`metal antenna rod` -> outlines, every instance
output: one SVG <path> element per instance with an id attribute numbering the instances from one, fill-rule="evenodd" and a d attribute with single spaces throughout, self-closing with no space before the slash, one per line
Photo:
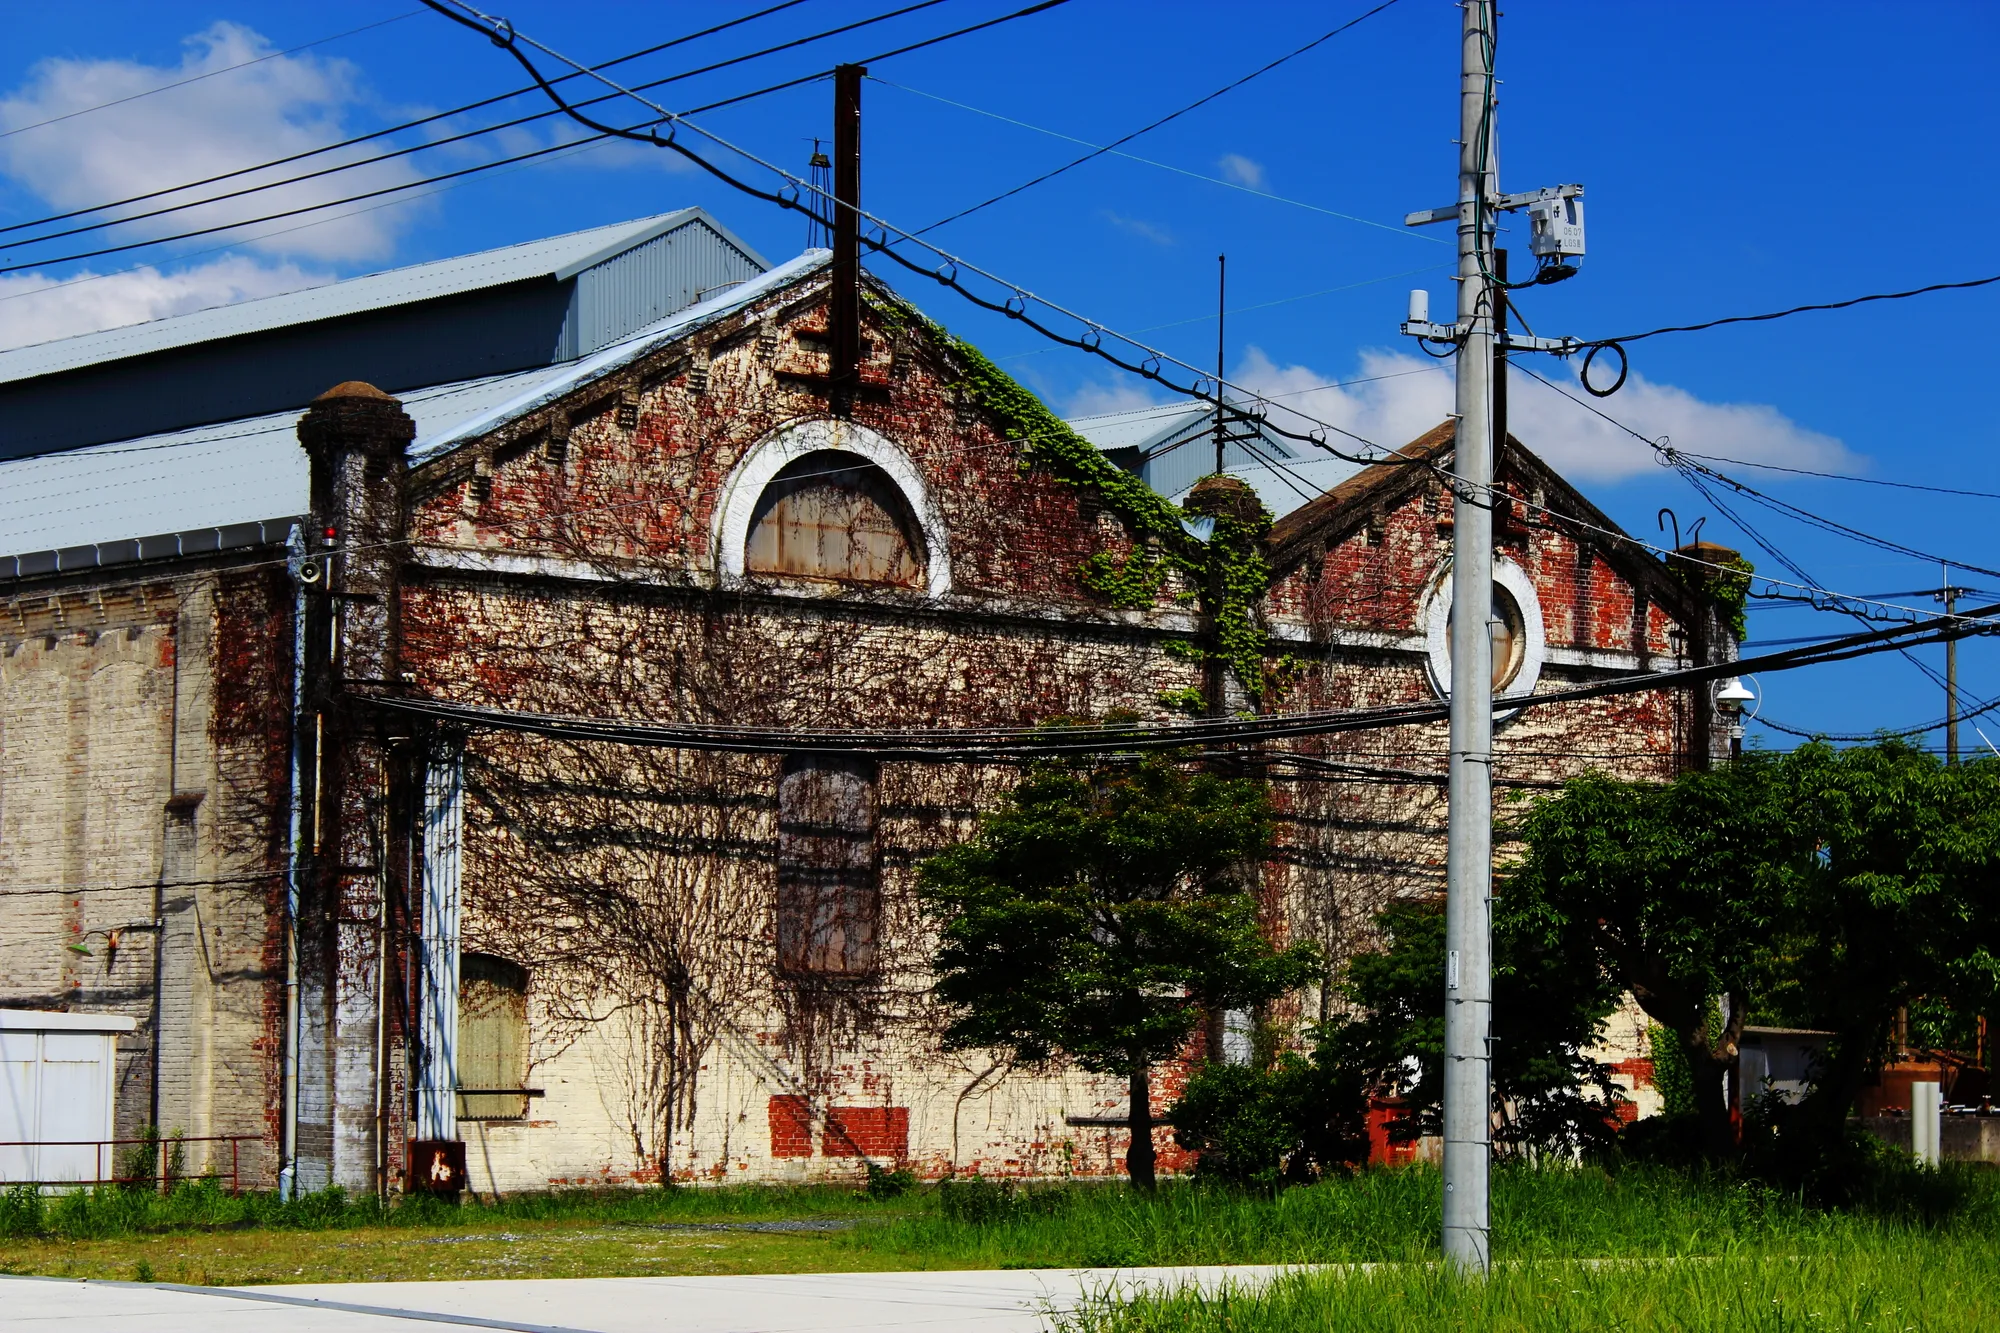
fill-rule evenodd
<path id="1" fill-rule="evenodd" d="M 1218 254 L 1218 326 L 1216 368 L 1217 398 L 1214 430 L 1215 444 L 1215 471 L 1219 476 L 1224 470 L 1224 456 L 1226 441 L 1226 423 L 1222 397 L 1225 368 L 1226 272 L 1226 254 Z"/>
<path id="2" fill-rule="evenodd" d="M 1465 0 L 1462 6 L 1458 320 L 1466 332 L 1456 355 L 1456 427 L 1452 588 L 1447 936 L 1443 1094 L 1443 1248 L 1447 1265 L 1466 1275 L 1483 1274 L 1489 1269 L 1491 938 L 1491 801 L 1492 685 L 1490 619 L 1492 611 L 1493 303 L 1488 279 L 1495 201 L 1492 51 L 1494 0 Z"/>

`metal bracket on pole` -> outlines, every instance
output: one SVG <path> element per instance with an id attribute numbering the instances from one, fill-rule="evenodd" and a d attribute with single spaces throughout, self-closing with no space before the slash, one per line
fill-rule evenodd
<path id="1" fill-rule="evenodd" d="M 1494 196 L 1487 204 L 1488 210 L 1494 212 L 1515 211 L 1549 199 L 1584 197 L 1584 187 L 1579 184 L 1565 184 L 1535 190 Z M 1405 225 L 1414 227 L 1458 220 L 1461 206 L 1454 204 L 1447 206 L 1414 212 L 1405 215 Z"/>
<path id="2" fill-rule="evenodd" d="M 1547 338 L 1502 330 L 1497 336 L 1502 347 L 1510 351 L 1519 350 L 1549 352 L 1561 356 L 1568 356 L 1584 350 L 1585 344 L 1572 337 Z M 1400 330 L 1404 335 L 1440 342 L 1458 342 L 1466 336 L 1467 328 L 1462 322 L 1448 325 L 1411 321 L 1402 323 Z"/>

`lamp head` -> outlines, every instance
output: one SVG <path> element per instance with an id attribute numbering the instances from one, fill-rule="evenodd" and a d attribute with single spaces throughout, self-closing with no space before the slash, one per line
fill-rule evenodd
<path id="1" fill-rule="evenodd" d="M 1741 678 L 1731 677 L 1725 681 L 1715 696 L 1715 703 L 1719 710 L 1732 716 L 1740 714 L 1746 705 L 1755 701 L 1756 695 L 1742 683 Z"/>

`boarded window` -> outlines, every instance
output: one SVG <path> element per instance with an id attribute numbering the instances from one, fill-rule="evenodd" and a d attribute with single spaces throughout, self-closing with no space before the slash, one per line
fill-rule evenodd
<path id="1" fill-rule="evenodd" d="M 808 755 L 787 758 L 780 777 L 778 806 L 777 943 L 779 967 L 789 974 L 860 977 L 875 969 L 880 911 L 876 776 L 873 763 L 834 756 Z"/>
<path id="2" fill-rule="evenodd" d="M 462 957 L 457 1040 L 457 1088 L 477 1091 L 459 1094 L 458 1116 L 462 1119 L 518 1119 L 525 1116 L 528 1102 L 524 1087 L 528 1072 L 526 970 L 512 961 L 483 954 L 467 954 Z"/>
<path id="3" fill-rule="evenodd" d="M 891 479 L 878 467 L 854 454 L 824 449 L 803 456 L 782 469 L 763 492 L 754 511 L 744 554 L 747 573 L 902 586 L 923 585 L 925 554 L 909 504 Z"/>

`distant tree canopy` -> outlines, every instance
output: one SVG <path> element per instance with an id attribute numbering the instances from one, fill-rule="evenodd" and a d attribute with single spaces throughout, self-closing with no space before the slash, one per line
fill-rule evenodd
<path id="1" fill-rule="evenodd" d="M 1950 766 L 1906 744 L 1892 742 L 1840 750 L 1816 742 L 1784 755 L 1750 754 L 1726 768 L 1654 786 L 1584 776 L 1526 811 L 1509 830 L 1524 850 L 1500 882 L 1496 914 L 1503 930 L 1562 957 L 1588 960 L 1601 976 L 1629 992 L 1686 1056 L 1707 1151 L 1724 1156 L 1735 1147 L 1722 1081 L 1751 1017 L 1833 1032 L 1819 1080 L 1792 1119 L 1795 1141 L 1826 1146 L 1838 1137 L 1863 1081 L 1885 1048 L 1899 1009 L 1922 997 L 1962 1013 L 1989 1012 L 2000 995 L 2000 760 Z"/>
<path id="2" fill-rule="evenodd" d="M 1270 812 L 1260 784 L 1184 770 L 1170 757 L 1150 755 L 1091 763 L 1048 763 L 1033 768 L 999 808 L 982 817 L 975 837 L 926 861 L 920 871 L 921 894 L 940 925 L 936 994 L 955 1015 L 944 1038 L 950 1048 L 994 1048 L 1031 1064 L 1063 1056 L 1092 1071 L 1124 1077 L 1128 1085 L 1129 1171 L 1134 1184 L 1150 1189 L 1154 1179 L 1150 1093 L 1152 1068 L 1180 1054 L 1207 1011 L 1257 1005 L 1297 988 L 1318 974 L 1318 956 L 1310 946 L 1274 947 L 1261 932 L 1251 870 L 1271 843 Z"/>

